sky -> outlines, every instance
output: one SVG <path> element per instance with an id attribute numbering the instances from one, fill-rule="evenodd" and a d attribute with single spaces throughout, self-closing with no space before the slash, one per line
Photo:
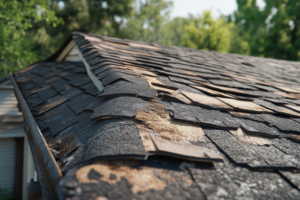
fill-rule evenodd
<path id="1" fill-rule="evenodd" d="M 218 17 L 222 14 L 227 15 L 233 13 L 233 11 L 237 9 L 237 7 L 236 0 L 173 0 L 173 9 L 171 13 L 171 18 L 178 17 L 187 17 L 189 13 L 195 15 L 201 13 L 205 10 L 212 10 L 214 16 Z M 263 0 L 257 0 L 257 3 L 259 7 L 264 7 L 264 3 Z"/>

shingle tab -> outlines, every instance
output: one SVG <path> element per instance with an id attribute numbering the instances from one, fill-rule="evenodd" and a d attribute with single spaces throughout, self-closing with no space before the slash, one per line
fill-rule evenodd
<path id="1" fill-rule="evenodd" d="M 233 110 L 233 108 L 224 103 L 217 99 L 213 97 L 202 95 L 200 95 L 188 92 L 182 91 L 182 95 L 183 94 L 193 101 L 195 103 L 201 105 L 205 107 L 222 110 Z"/>
<path id="2" fill-rule="evenodd" d="M 143 111 L 147 111 L 146 107 L 150 105 L 149 103 L 140 99 L 132 97 L 118 97 L 109 100 L 101 104 L 99 107 L 95 108 L 92 118 L 97 118 L 118 117 L 133 117 L 137 114 L 135 112 L 143 110 Z"/>
<path id="3" fill-rule="evenodd" d="M 238 100 L 226 98 L 217 98 L 220 100 L 231 106 L 236 109 L 239 110 L 251 112 L 266 113 L 274 113 L 271 110 L 264 108 L 252 102 L 250 102 Z"/>

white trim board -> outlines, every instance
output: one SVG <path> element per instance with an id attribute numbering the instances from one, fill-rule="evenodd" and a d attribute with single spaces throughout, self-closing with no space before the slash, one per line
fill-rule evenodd
<path id="1" fill-rule="evenodd" d="M 78 47 L 74 42 L 75 41 L 71 41 L 65 48 L 55 61 L 57 61 L 61 62 L 62 61 L 78 62 L 82 61 L 87 71 L 88 76 L 90 77 L 96 87 L 99 91 L 100 92 L 102 92 L 105 88 L 102 84 L 100 80 L 99 80 L 91 69 L 88 63 L 87 63 Z"/>
<path id="2" fill-rule="evenodd" d="M 81 60 L 84 64 L 86 68 L 87 72 L 87 73 L 99 91 L 101 92 L 106 88 L 101 84 L 103 83 L 99 80 L 91 69 L 90 66 L 83 57 L 82 54 L 79 49 L 77 45 L 76 46 L 78 50 L 79 56 L 81 59 Z"/>
<path id="3" fill-rule="evenodd" d="M 60 62 L 64 60 L 64 59 L 69 53 L 72 49 L 73 47 L 74 49 L 75 44 L 72 40 L 64 49 L 60 55 L 56 58 L 57 59 L 55 60 Z"/>

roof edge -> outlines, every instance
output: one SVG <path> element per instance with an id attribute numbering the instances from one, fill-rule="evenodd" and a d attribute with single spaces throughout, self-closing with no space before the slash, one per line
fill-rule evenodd
<path id="1" fill-rule="evenodd" d="M 62 177 L 62 173 L 55 160 L 39 128 L 36 123 L 34 118 L 21 92 L 11 72 L 10 76 L 14 89 L 15 95 L 20 105 L 21 109 L 23 113 L 25 123 L 28 125 L 28 130 L 29 135 L 32 140 L 35 151 L 38 163 L 42 172 L 42 174 L 49 187 L 51 193 L 53 197 L 57 197 L 56 189 L 57 185 Z"/>
<path id="2" fill-rule="evenodd" d="M 73 33 L 72 33 L 63 44 L 57 51 L 48 58 L 43 61 L 43 62 L 48 61 L 56 61 L 56 60 L 61 54 L 64 50 L 69 44 L 72 40 L 73 41 L 72 37 Z"/>

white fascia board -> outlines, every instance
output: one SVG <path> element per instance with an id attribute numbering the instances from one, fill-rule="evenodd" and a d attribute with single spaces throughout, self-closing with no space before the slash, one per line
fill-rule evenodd
<path id="1" fill-rule="evenodd" d="M 74 41 L 71 41 L 64 49 L 60 55 L 56 58 L 56 61 L 60 61 L 59 62 L 63 61 L 64 57 L 65 58 L 75 45 Z"/>
<path id="2" fill-rule="evenodd" d="M 82 61 L 86 69 L 88 75 L 91 79 L 95 85 L 99 92 L 102 92 L 105 88 L 101 82 L 96 76 L 95 74 L 91 69 L 89 65 L 84 58 L 80 50 L 77 45 L 76 45 L 74 41 L 71 41 L 65 48 L 62 52 L 58 57 L 58 58 L 55 60 L 60 62 L 62 61 L 71 53 L 74 48 L 76 48 L 78 53 L 79 58 L 80 59 L 75 61 Z"/>
<path id="3" fill-rule="evenodd" d="M 79 56 L 81 59 L 81 60 L 84 64 L 88 75 L 91 79 L 97 88 L 100 92 L 104 91 L 105 88 L 100 80 L 96 77 L 95 73 L 91 70 L 90 66 L 86 61 L 83 56 L 77 45 L 76 46 L 77 50 L 78 49 Z"/>

